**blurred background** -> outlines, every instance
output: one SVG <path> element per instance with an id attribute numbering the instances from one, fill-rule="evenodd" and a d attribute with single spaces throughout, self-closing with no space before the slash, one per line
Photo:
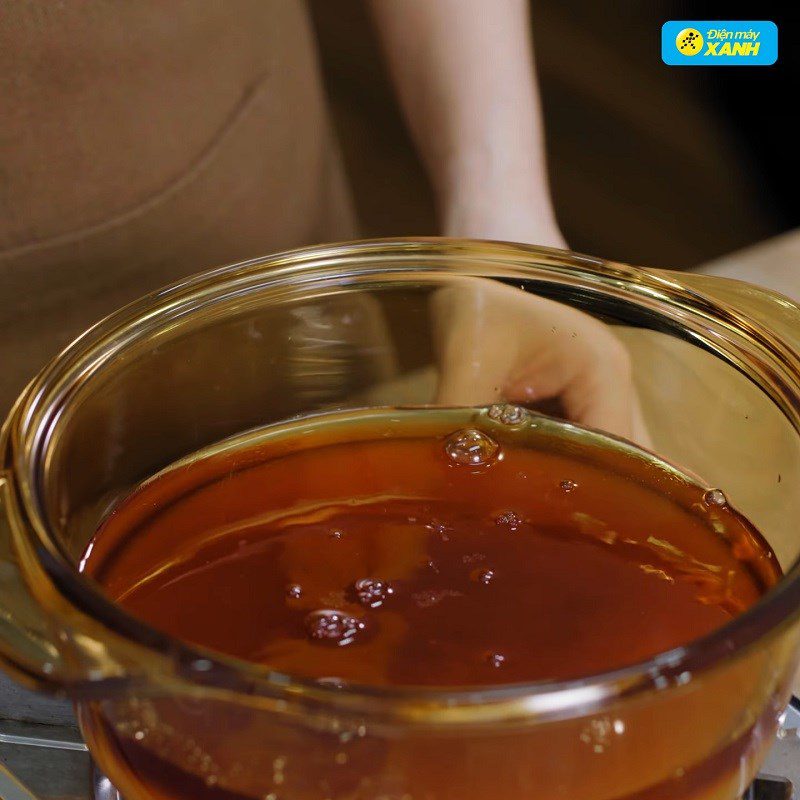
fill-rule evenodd
<path id="1" fill-rule="evenodd" d="M 29 379 L 62 347 L 98 319 L 147 292 L 202 269 L 313 242 L 350 238 L 354 230 L 337 157 L 334 177 L 314 171 L 315 157 L 331 156 L 321 91 L 317 93 L 315 48 L 358 212 L 360 236 L 425 235 L 439 232 L 430 186 L 409 138 L 364 0 L 307 0 L 317 37 L 309 36 L 303 0 L 262 0 L 105 3 L 6 3 L 0 16 L 0 294 L 0 412 L 5 411 Z M 800 228 L 795 186 L 797 155 L 792 113 L 797 94 L 797 38 L 788 3 L 570 0 L 532 0 L 531 17 L 547 138 L 550 179 L 561 229 L 574 250 L 638 265 L 684 269 L 701 266 L 708 273 L 747 279 L 800 300 Z M 669 67 L 660 60 L 660 27 L 669 19 L 744 19 L 775 20 L 780 31 L 779 62 L 769 67 Z M 309 197 L 327 191 L 318 208 Z"/>
<path id="2" fill-rule="evenodd" d="M 610 4 L 587 0 L 533 0 L 532 7 L 533 34 L 546 123 L 551 182 L 558 217 L 567 239 L 575 250 L 641 265 L 688 268 L 780 233 L 798 225 L 796 132 L 789 121 L 797 95 L 797 60 L 788 3 L 629 1 Z M 377 42 L 361 0 L 311 0 L 332 107 L 365 236 L 437 233 L 432 194 L 400 117 Z M 682 68 L 663 65 L 660 55 L 660 26 L 668 19 L 753 19 L 773 19 L 780 29 L 779 63 L 769 68 Z"/>

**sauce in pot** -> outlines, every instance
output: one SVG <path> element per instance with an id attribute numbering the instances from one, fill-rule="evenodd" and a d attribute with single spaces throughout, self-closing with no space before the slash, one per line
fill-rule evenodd
<path id="1" fill-rule="evenodd" d="M 336 686 L 464 687 L 578 678 L 634 664 L 708 634 L 754 604 L 782 575 L 772 551 L 753 526 L 730 506 L 721 490 L 709 488 L 631 445 L 507 405 L 484 410 L 369 411 L 313 417 L 258 431 L 188 459 L 158 475 L 123 501 L 98 531 L 81 565 L 126 611 L 174 637 L 282 672 Z M 154 769 L 158 737 L 142 719 L 134 737 L 122 735 L 127 761 L 138 771 Z M 218 774 L 212 788 L 222 798 L 222 779 Z"/>

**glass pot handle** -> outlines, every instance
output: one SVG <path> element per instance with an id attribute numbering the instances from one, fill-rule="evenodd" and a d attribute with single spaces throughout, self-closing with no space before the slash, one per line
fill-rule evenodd
<path id="1" fill-rule="evenodd" d="M 797 301 L 784 296 L 772 290 L 740 280 L 695 272 L 674 272 L 663 270 L 648 270 L 653 273 L 670 279 L 691 290 L 695 290 L 742 315 L 759 323 L 796 352 L 800 354 L 800 306 Z"/>
<path id="2" fill-rule="evenodd" d="M 51 622 L 32 596 L 20 571 L 17 553 L 14 548 L 9 512 L 10 488 L 8 478 L 0 472 L 0 665 L 18 681 L 31 688 L 53 691 L 58 690 L 62 684 L 58 677 L 64 673 L 63 659 L 53 640 Z"/>

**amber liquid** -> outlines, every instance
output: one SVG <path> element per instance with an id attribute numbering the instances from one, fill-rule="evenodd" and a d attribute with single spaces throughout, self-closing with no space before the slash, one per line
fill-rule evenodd
<path id="1" fill-rule="evenodd" d="M 540 417 L 495 411 L 434 411 L 375 412 L 310 419 L 254 434 L 168 469 L 121 503 L 98 531 L 83 560 L 83 568 L 127 611 L 174 637 L 286 673 L 335 685 L 462 687 L 577 678 L 630 665 L 704 636 L 754 604 L 781 576 L 774 554 L 755 530 L 723 497 L 638 449 Z M 198 786 L 181 789 L 150 749 L 122 736 L 123 757 L 135 773 L 154 772 L 153 785 L 169 783 L 158 797 L 197 797 Z"/>

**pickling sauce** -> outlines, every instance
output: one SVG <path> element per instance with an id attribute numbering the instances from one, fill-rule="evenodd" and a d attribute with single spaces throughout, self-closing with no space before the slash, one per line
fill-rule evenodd
<path id="1" fill-rule="evenodd" d="M 315 416 L 257 430 L 204 450 L 166 469 L 125 498 L 99 528 L 80 565 L 109 596 L 133 616 L 176 638 L 341 692 L 354 684 L 382 687 L 473 687 L 578 678 L 634 664 L 708 634 L 752 606 L 781 576 L 769 545 L 716 487 L 709 487 L 637 447 L 509 405 L 487 409 L 376 410 Z M 377 800 L 465 800 L 546 798 L 652 800 L 733 797 L 744 758 L 770 736 L 775 721 L 767 717 L 697 763 L 685 763 L 739 723 L 725 717 L 725 697 L 746 692 L 754 677 L 737 671 L 694 699 L 678 694 L 656 715 L 634 702 L 616 717 L 599 715 L 510 730 L 479 728 L 464 736 L 409 726 L 387 729 L 364 720 L 296 716 L 190 693 L 136 694 L 87 703 L 79 709 L 83 733 L 126 796 L 151 800 Z"/>
<path id="2" fill-rule="evenodd" d="M 478 425 L 438 432 L 426 429 L 425 412 L 405 418 L 401 412 L 381 431 L 360 427 L 357 418 L 316 423 L 297 449 L 289 425 L 276 441 L 234 448 L 208 461 L 200 459 L 166 471 L 122 503 L 99 530 L 82 565 L 117 603 L 139 618 L 180 639 L 298 676 L 381 685 L 460 686 L 576 678 L 638 662 L 704 635 L 755 603 L 781 575 L 771 550 L 751 525 L 729 506 L 722 491 L 698 485 L 632 448 L 609 449 L 601 465 L 592 456 L 614 440 L 561 440 L 557 422 L 543 425 L 521 408 L 507 422 L 480 415 Z"/>

